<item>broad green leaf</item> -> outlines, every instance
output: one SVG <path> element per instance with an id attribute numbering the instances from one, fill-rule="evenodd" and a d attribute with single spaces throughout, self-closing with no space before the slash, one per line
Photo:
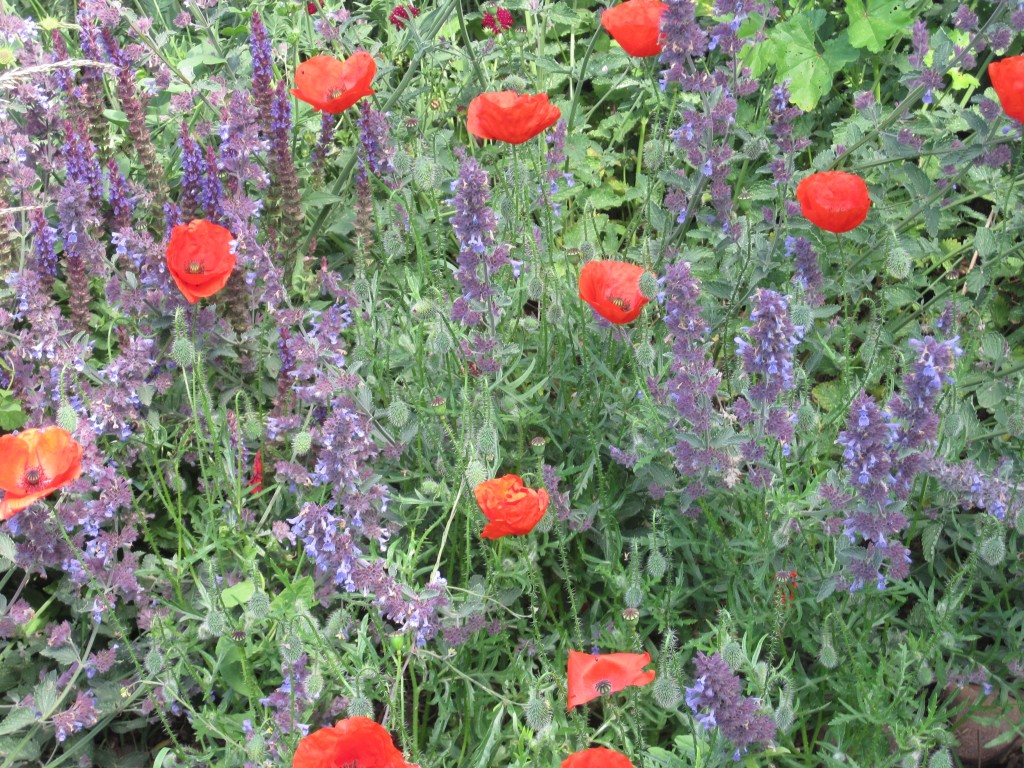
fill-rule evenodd
<path id="1" fill-rule="evenodd" d="M 815 45 L 815 33 L 824 20 L 825 14 L 820 8 L 809 12 L 795 15 L 775 28 L 770 38 L 774 41 L 778 81 L 790 80 L 789 86 L 791 101 L 802 110 L 809 111 L 815 107 L 823 95 L 831 90 L 835 69 Z"/>
<path id="2" fill-rule="evenodd" d="M 846 0 L 846 10 L 849 21 L 849 43 L 856 48 L 864 48 L 873 53 L 880 53 L 887 41 L 909 25 L 913 17 L 898 0 L 865 0 L 866 4 L 860 0 Z"/>
<path id="3" fill-rule="evenodd" d="M 312 577 L 304 576 L 294 582 L 280 593 L 272 602 L 270 610 L 274 613 L 283 613 L 288 616 L 293 615 L 296 603 L 301 602 L 307 609 L 312 603 L 315 587 Z"/>
<path id="4" fill-rule="evenodd" d="M 222 600 L 225 607 L 230 608 L 245 604 L 253 594 L 255 590 L 254 584 L 250 581 L 242 581 L 226 589 L 222 593 Z"/>

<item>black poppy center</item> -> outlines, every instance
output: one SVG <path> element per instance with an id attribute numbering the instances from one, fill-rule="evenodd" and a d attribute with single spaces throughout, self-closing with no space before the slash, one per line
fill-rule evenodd
<path id="1" fill-rule="evenodd" d="M 42 479 L 42 473 L 41 469 L 37 467 L 26 469 L 24 476 L 24 485 L 34 487 L 39 485 Z"/>
<path id="2" fill-rule="evenodd" d="M 612 686 L 610 680 L 601 680 L 596 683 L 595 688 L 601 696 L 607 696 L 611 694 L 612 690 Z"/>
<path id="3" fill-rule="evenodd" d="M 615 296 L 611 296 L 608 300 L 614 305 L 624 312 L 629 312 L 631 308 L 631 304 L 626 300 Z"/>

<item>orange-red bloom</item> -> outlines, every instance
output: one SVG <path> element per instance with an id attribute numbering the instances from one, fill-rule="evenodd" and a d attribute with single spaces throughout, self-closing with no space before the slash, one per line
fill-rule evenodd
<path id="1" fill-rule="evenodd" d="M 343 61 L 327 56 L 315 56 L 300 64 L 295 73 L 295 88 L 290 90 L 293 96 L 311 105 L 314 109 L 332 114 L 338 114 L 352 106 L 362 98 L 376 92 L 369 87 L 376 72 L 376 65 L 372 56 L 364 51 L 358 51 Z"/>
<path id="2" fill-rule="evenodd" d="M 1024 56 L 1017 55 L 989 63 L 988 71 L 993 87 L 996 92 L 1004 112 L 1009 116 L 1019 121 L 1024 121 Z"/>
<path id="3" fill-rule="evenodd" d="M 483 538 L 494 539 L 509 535 L 522 535 L 530 532 L 545 514 L 549 501 L 549 496 L 545 489 L 536 490 L 524 487 L 522 479 L 512 473 L 502 477 L 489 480 L 478 484 L 474 490 L 475 497 L 481 509 L 490 522 L 485 527 L 481 534 Z"/>
<path id="4" fill-rule="evenodd" d="M 561 115 L 560 108 L 550 103 L 547 94 L 518 94 L 513 91 L 484 92 L 471 100 L 467 114 L 467 127 L 469 132 L 478 138 L 495 140 L 513 144 L 524 143 L 556 123 Z"/>
<path id="5" fill-rule="evenodd" d="M 340 721 L 332 728 L 322 728 L 300 739 L 292 761 L 292 768 L 346 768 L 351 765 L 360 768 L 420 768 L 415 765 L 406 763 L 401 753 L 395 746 L 387 730 L 368 717 L 350 717 Z"/>
<path id="6" fill-rule="evenodd" d="M 668 9 L 667 4 L 658 0 L 629 0 L 606 10 L 601 15 L 601 24 L 629 55 L 635 57 L 647 57 L 660 54 L 663 48 L 660 38 L 660 22 L 662 14 Z"/>
<path id="7" fill-rule="evenodd" d="M 801 181 L 796 192 L 803 216 L 822 229 L 835 233 L 847 232 L 858 226 L 866 219 L 870 204 L 867 186 L 863 179 L 856 175 L 839 171 L 813 173 Z"/>
<path id="8" fill-rule="evenodd" d="M 655 671 L 645 671 L 641 669 L 652 661 L 649 653 L 638 654 L 632 653 L 589 654 L 570 650 L 567 670 L 568 684 L 568 710 L 600 696 L 620 691 L 630 686 L 643 686 L 653 681 L 655 677 Z"/>
<path id="9" fill-rule="evenodd" d="M 623 262 L 608 260 L 599 260 L 585 263 L 579 276 L 579 296 L 604 318 L 615 324 L 625 324 L 635 320 L 648 300 L 640 291 L 639 282 L 645 270 L 640 266 Z"/>
<path id="10" fill-rule="evenodd" d="M 635 768 L 630 760 L 624 755 L 616 751 L 602 747 L 596 747 L 576 752 L 562 761 L 561 768 Z"/>
<path id="11" fill-rule="evenodd" d="M 226 228 L 203 219 L 198 219 L 185 224 L 176 225 L 172 230 L 166 252 L 167 266 L 174 281 L 188 302 L 194 304 L 201 298 L 211 296 L 224 288 L 235 266 L 236 257 L 232 250 L 233 235 Z"/>
<path id="12" fill-rule="evenodd" d="M 35 501 L 68 484 L 80 476 L 83 447 L 65 430 L 55 425 L 41 429 L 27 429 L 15 435 L 11 434 L 0 436 L 0 489 L 6 492 L 0 504 L 0 520 L 6 520 Z"/>

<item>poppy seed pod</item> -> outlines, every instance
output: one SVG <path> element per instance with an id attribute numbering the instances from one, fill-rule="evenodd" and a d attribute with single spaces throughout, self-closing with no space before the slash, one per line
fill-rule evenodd
<path id="1" fill-rule="evenodd" d="M 226 228 L 203 219 L 198 219 L 185 224 L 176 225 L 172 230 L 166 253 L 167 267 L 174 281 L 188 302 L 194 305 L 200 298 L 212 296 L 224 288 L 235 266 L 236 258 L 232 247 L 234 238 Z"/>
<path id="2" fill-rule="evenodd" d="M 629 0 L 606 10 L 601 15 L 601 24 L 629 55 L 635 57 L 646 57 L 658 55 L 662 50 L 660 23 L 662 15 L 668 8 L 667 4 L 658 0 Z"/>
<path id="3" fill-rule="evenodd" d="M 17 434 L 8 434 L 0 437 L 0 490 L 6 492 L 0 504 L 0 520 L 7 520 L 37 500 L 68 484 L 81 475 L 82 446 L 65 430 L 55 425 L 41 429 L 27 429 Z"/>
<path id="4" fill-rule="evenodd" d="M 1019 121 L 1024 121 L 1024 56 L 1012 56 L 991 63 L 988 68 L 988 73 L 1005 114 Z"/>
<path id="5" fill-rule="evenodd" d="M 364 51 L 358 51 L 343 61 L 327 56 L 315 56 L 298 65 L 295 75 L 295 88 L 291 89 L 292 96 L 309 104 L 316 110 L 332 114 L 339 114 L 352 106 L 362 98 L 375 92 L 370 86 L 376 71 L 376 64 L 372 56 Z"/>
<path id="6" fill-rule="evenodd" d="M 866 219 L 870 204 L 867 186 L 863 179 L 856 175 L 840 171 L 813 173 L 799 183 L 796 193 L 802 215 L 814 224 L 824 230 L 835 233 L 843 233 L 851 230 L 858 226 Z"/>
<path id="7" fill-rule="evenodd" d="M 512 91 L 484 92 L 471 100 L 467 113 L 467 130 L 478 138 L 496 140 L 511 144 L 521 144 L 536 136 L 556 123 L 561 116 L 560 108 L 550 103 L 548 94 L 518 94 Z"/>
<path id="8" fill-rule="evenodd" d="M 626 324 L 636 319 L 643 307 L 649 300 L 640 289 L 640 282 L 645 270 L 641 266 L 618 261 L 606 260 L 599 260 L 585 263 L 579 277 L 579 296 L 605 319 L 614 324 Z"/>

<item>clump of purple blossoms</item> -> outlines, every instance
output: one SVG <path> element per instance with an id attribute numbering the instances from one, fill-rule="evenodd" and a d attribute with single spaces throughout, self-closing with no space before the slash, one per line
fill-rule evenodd
<path id="1" fill-rule="evenodd" d="M 766 403 L 774 402 L 784 390 L 792 389 L 794 385 L 793 370 L 793 352 L 803 333 L 803 329 L 793 325 L 789 315 L 787 297 L 769 289 L 758 289 L 754 298 L 754 306 L 751 312 L 752 325 L 740 329 L 749 335 L 750 341 L 736 336 L 737 353 L 740 358 L 744 372 L 751 376 L 759 376 L 759 382 L 750 386 L 750 396 L 755 402 Z"/>
<path id="2" fill-rule="evenodd" d="M 825 299 L 820 290 L 823 280 L 817 254 L 809 240 L 802 237 L 787 236 L 785 242 L 785 251 L 787 255 L 793 256 L 795 272 L 793 282 L 799 284 L 805 290 L 808 303 L 812 306 L 820 306 Z"/>
<path id="3" fill-rule="evenodd" d="M 702 316 L 698 302 L 700 291 L 699 281 L 693 278 L 689 263 L 681 262 L 668 267 L 664 280 L 666 324 L 672 336 L 673 359 L 670 367 L 671 375 L 665 386 L 667 399 L 673 404 L 681 421 L 689 424 L 689 430 L 683 432 L 672 451 L 677 468 L 683 476 L 695 478 L 703 477 L 709 469 L 723 470 L 728 463 L 726 455 L 720 449 L 712 447 L 711 435 L 714 412 L 712 401 L 721 381 L 721 375 L 708 356 L 704 345 L 708 327 Z"/>
<path id="4" fill-rule="evenodd" d="M 53 715 L 53 724 L 58 742 L 63 742 L 73 734 L 92 727 L 97 724 L 99 713 L 96 706 L 96 699 L 92 691 L 79 691 L 73 704 L 68 709 Z"/>
<path id="5" fill-rule="evenodd" d="M 693 685 L 685 689 L 685 701 L 695 715 L 695 719 L 707 730 L 718 727 L 722 735 L 735 745 L 734 761 L 739 761 L 750 745 L 759 743 L 772 745 L 776 732 L 776 723 L 769 715 L 757 714 L 761 703 L 756 697 L 743 697 L 741 680 L 729 667 L 719 654 L 707 655 L 699 651 L 695 657 L 696 679 Z"/>
<path id="6" fill-rule="evenodd" d="M 474 326 L 480 323 L 486 313 L 492 327 L 500 312 L 494 301 L 495 292 L 491 279 L 503 265 L 510 264 L 509 249 L 506 244 L 496 245 L 497 214 L 488 206 L 490 196 L 488 175 L 476 159 L 460 154 L 461 160 L 458 177 L 450 184 L 454 197 L 449 201 L 456 210 L 450 221 L 459 244 L 458 268 L 454 276 L 463 288 L 463 295 L 454 302 L 450 318 L 467 326 Z"/>

